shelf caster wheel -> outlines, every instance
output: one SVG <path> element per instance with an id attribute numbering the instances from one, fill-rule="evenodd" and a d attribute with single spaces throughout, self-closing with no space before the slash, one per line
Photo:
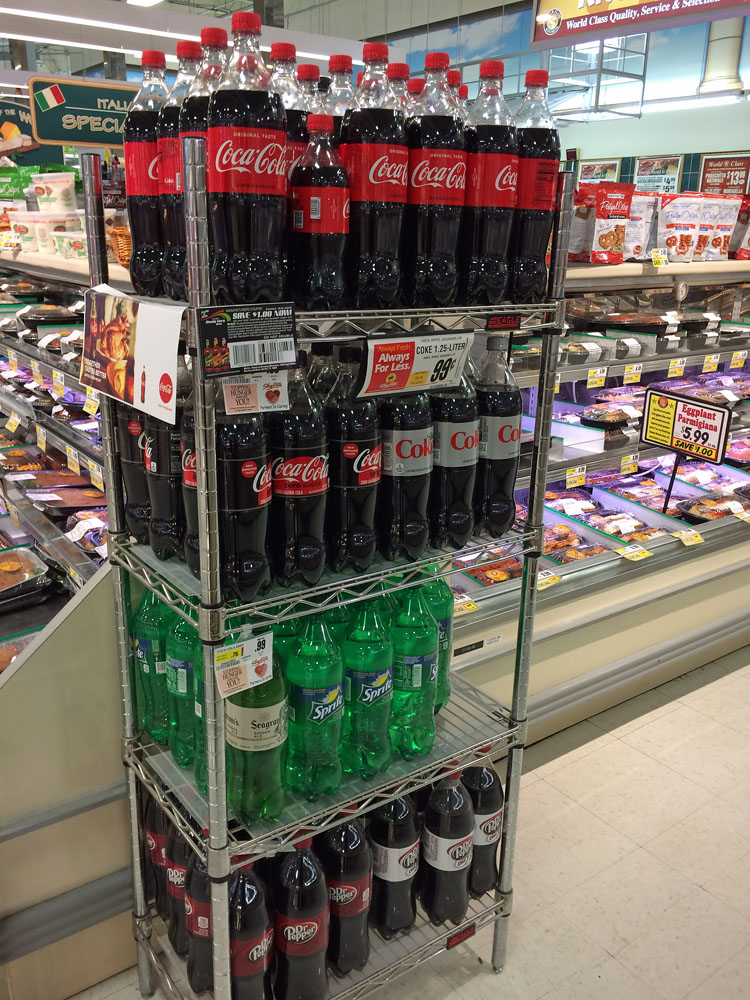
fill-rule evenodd
<path id="1" fill-rule="evenodd" d="M 504 966 L 497 966 L 493 964 L 492 969 L 493 973 L 497 975 L 500 975 L 503 971 Z"/>

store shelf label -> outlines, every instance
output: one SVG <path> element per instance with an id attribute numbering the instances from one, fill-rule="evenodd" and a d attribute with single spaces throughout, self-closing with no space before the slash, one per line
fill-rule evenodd
<path id="1" fill-rule="evenodd" d="M 213 378 L 294 367 L 296 363 L 295 325 L 295 308 L 292 302 L 272 303 L 200 308 L 197 313 L 198 362 L 204 378 Z"/>
<path id="2" fill-rule="evenodd" d="M 80 474 L 80 460 L 77 452 L 71 445 L 66 445 L 65 449 L 67 457 L 67 467 L 76 474 Z"/>
<path id="3" fill-rule="evenodd" d="M 636 473 L 638 470 L 638 464 L 639 458 L 638 453 L 622 456 L 620 463 L 620 471 L 621 475 L 630 475 Z"/>
<path id="4" fill-rule="evenodd" d="M 668 378 L 679 377 L 683 375 L 687 359 L 683 357 L 684 358 L 677 358 L 670 360 L 667 375 Z"/>
<path id="5" fill-rule="evenodd" d="M 0 251 L 11 251 L 13 252 L 21 250 L 21 236 L 13 231 L 9 230 L 0 233 Z"/>
<path id="6" fill-rule="evenodd" d="M 242 642 L 229 647 L 221 647 L 214 650 L 214 668 L 221 697 L 225 698 L 270 680 L 273 675 L 273 633 L 269 632 L 256 636 L 252 636 Z"/>
<path id="7" fill-rule="evenodd" d="M 732 355 L 729 366 L 730 369 L 739 369 L 743 368 L 749 352 L 746 350 L 732 352 Z"/>
<path id="8" fill-rule="evenodd" d="M 666 248 L 653 248 L 650 253 L 652 264 L 656 267 L 661 267 L 667 265 L 669 262 L 668 252 Z"/>
<path id="9" fill-rule="evenodd" d="M 560 582 L 562 578 L 552 570 L 542 570 L 538 572 L 537 583 L 537 590 L 541 591 Z"/>
<path id="10" fill-rule="evenodd" d="M 99 408 L 100 403 L 100 399 L 98 391 L 88 386 L 86 388 L 86 399 L 83 407 L 83 411 L 93 416 L 96 414 Z"/>
<path id="11" fill-rule="evenodd" d="M 16 431 L 20 424 L 21 420 L 20 416 L 13 410 L 10 415 L 5 424 L 5 426 L 9 431 L 14 432 Z"/>
<path id="12" fill-rule="evenodd" d="M 52 391 L 54 395 L 63 396 L 65 389 L 64 374 L 58 370 L 54 369 L 52 371 Z"/>
<path id="13" fill-rule="evenodd" d="M 87 459 L 87 464 L 91 481 L 94 486 L 100 490 L 104 491 L 103 471 L 101 467 L 91 459 Z"/>
<path id="14" fill-rule="evenodd" d="M 743 511 L 733 515 L 738 519 L 750 524 L 750 511 Z"/>
<path id="15" fill-rule="evenodd" d="M 43 377 L 41 370 L 37 361 L 33 359 L 30 363 L 30 367 L 33 374 L 37 382 L 41 384 Z"/>
<path id="16" fill-rule="evenodd" d="M 715 464 L 721 464 L 726 450 L 731 414 L 729 407 L 700 402 L 694 398 L 663 390 L 650 388 L 646 391 L 641 429 L 641 442 L 667 448 Z"/>
<path id="17" fill-rule="evenodd" d="M 463 372 L 466 358 L 473 341 L 473 333 L 443 333 L 445 334 L 392 338 L 367 342 L 367 363 L 363 386 L 357 395 L 370 397 L 426 388 L 446 388 L 458 385 Z"/>
<path id="18" fill-rule="evenodd" d="M 580 466 L 567 469 L 565 475 L 566 488 L 570 489 L 579 486 L 583 485 L 585 481 L 586 468 L 585 464 Z"/>
<path id="19" fill-rule="evenodd" d="M 602 367 L 598 368 L 590 369 L 587 376 L 587 388 L 600 388 L 604 386 L 607 375 L 607 367 Z"/>
<path id="20" fill-rule="evenodd" d="M 560 374 L 558 373 L 555 380 L 554 394 L 558 394 L 559 393 L 560 385 Z"/>
<path id="21" fill-rule="evenodd" d="M 7 353 L 8 355 L 8 361 L 10 366 L 13 371 L 18 372 L 18 359 L 16 353 L 12 349 L 8 349 Z"/>
<path id="22" fill-rule="evenodd" d="M 47 439 L 46 430 L 42 427 L 40 425 L 36 425 L 36 437 L 37 447 L 41 450 L 46 452 L 46 445 Z"/>
<path id="23" fill-rule="evenodd" d="M 713 354 L 711 355 L 706 355 L 703 362 L 702 369 L 702 373 L 711 373 L 717 371 L 720 360 L 720 354 Z"/>
<path id="24" fill-rule="evenodd" d="M 11 504 L 7 504 L 8 511 L 11 521 L 16 528 L 20 528 L 20 524 L 18 514 L 15 507 Z"/>
<path id="25" fill-rule="evenodd" d="M 673 536 L 679 540 L 684 546 L 690 546 L 704 542 L 704 538 L 699 532 L 692 530 L 680 530 L 682 531 L 672 532 Z"/>
<path id="26" fill-rule="evenodd" d="M 68 568 L 68 572 L 70 576 L 73 580 L 79 587 L 83 586 L 84 582 L 80 575 L 73 566 Z"/>
<path id="27" fill-rule="evenodd" d="M 637 364 L 629 364 L 625 366 L 623 381 L 624 384 L 631 384 L 639 382 L 641 377 L 643 365 L 639 363 Z"/>
<path id="28" fill-rule="evenodd" d="M 639 561 L 652 556 L 652 553 L 639 545 L 631 545 L 615 549 L 620 556 L 631 561 Z"/>
<path id="29" fill-rule="evenodd" d="M 468 613 L 478 610 L 478 605 L 472 601 L 468 600 L 454 605 L 454 618 L 462 615 Z"/>
<path id="30" fill-rule="evenodd" d="M 250 374 L 222 379 L 222 387 L 225 407 L 228 414 L 257 413 L 289 410 L 288 381 L 288 371 L 283 370 L 276 372 Z"/>

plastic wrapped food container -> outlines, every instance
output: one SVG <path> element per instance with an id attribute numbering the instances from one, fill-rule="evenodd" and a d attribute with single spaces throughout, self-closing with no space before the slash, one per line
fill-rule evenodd
<path id="1" fill-rule="evenodd" d="M 689 523 L 696 524 L 715 520 L 745 512 L 750 510 L 750 502 L 734 495 L 736 497 L 695 497 L 677 501 L 677 505 L 683 518 Z"/>
<path id="2" fill-rule="evenodd" d="M 33 550 L 23 547 L 8 548 L 0 551 L 0 602 L 10 599 L 31 594 L 48 584 L 48 567 Z"/>
<path id="3" fill-rule="evenodd" d="M 93 487 L 80 488 L 74 487 L 56 488 L 58 489 L 27 490 L 26 497 L 44 512 L 55 515 L 67 514 L 81 508 L 88 508 L 100 506 L 106 503 L 105 494 Z"/>
<path id="4" fill-rule="evenodd" d="M 31 180 L 40 210 L 51 210 L 57 212 L 73 213 L 76 209 L 75 174 L 71 172 L 50 172 L 50 173 L 31 174 Z"/>
<path id="5" fill-rule="evenodd" d="M 9 667 L 25 648 L 33 642 L 37 634 L 37 630 L 25 632 L 3 638 L 0 642 L 0 673 Z"/>
<path id="6" fill-rule="evenodd" d="M 62 234 L 55 234 L 56 243 L 58 238 L 62 241 L 63 249 L 63 255 L 68 258 L 76 258 L 87 259 L 87 235 L 83 232 L 70 232 Z"/>

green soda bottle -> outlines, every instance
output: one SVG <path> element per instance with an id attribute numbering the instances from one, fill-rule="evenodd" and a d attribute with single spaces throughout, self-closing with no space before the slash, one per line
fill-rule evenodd
<path id="1" fill-rule="evenodd" d="M 450 668 L 452 652 L 452 632 L 454 603 L 452 591 L 445 578 L 434 576 L 421 587 L 422 594 L 438 626 L 439 632 L 437 686 L 435 704 L 436 715 L 449 701 L 451 688 L 450 681 Z M 438 571 L 438 567 L 429 567 L 433 574 Z"/>
<path id="2" fill-rule="evenodd" d="M 194 708 L 194 745 L 193 768 L 196 787 L 204 794 L 207 792 L 207 768 L 206 745 L 205 716 L 205 676 L 203 646 L 199 638 L 195 645 L 193 659 L 194 668 L 193 673 Z"/>
<path id="3" fill-rule="evenodd" d="M 302 632 L 302 619 L 295 618 L 273 623 L 270 627 L 274 636 L 273 645 L 274 653 L 279 655 L 285 669 L 289 657 L 301 640 Z"/>
<path id="4" fill-rule="evenodd" d="M 176 622 L 168 632 L 166 639 L 167 669 L 167 686 L 169 702 L 169 748 L 176 763 L 182 768 L 189 768 L 193 763 L 195 742 L 194 737 L 194 657 L 197 633 L 194 627 L 181 618 L 177 618 Z"/>
<path id="5" fill-rule="evenodd" d="M 333 639 L 322 615 L 312 615 L 307 618 L 300 644 L 289 658 L 286 671 L 289 684 L 289 727 L 287 781 L 289 787 L 313 800 L 324 794 L 334 793 L 341 786 L 342 770 L 339 748 L 344 703 L 343 680 L 343 663 L 339 649 Z"/>
<path id="6" fill-rule="evenodd" d="M 166 665 L 165 638 L 170 612 L 151 591 L 146 590 L 136 612 L 132 626 L 137 669 L 143 696 L 143 710 L 142 721 L 143 729 L 159 744 L 166 745 L 168 741 L 169 721 L 169 707 L 166 680 Z"/>
<path id="7" fill-rule="evenodd" d="M 397 606 L 391 628 L 391 634 L 394 645 L 394 693 L 390 724 L 390 736 L 393 749 L 407 759 L 430 752 L 434 744 L 435 734 L 434 709 L 437 680 L 438 627 L 419 588 L 410 588 L 397 595 Z"/>
<path id="8" fill-rule="evenodd" d="M 381 623 L 386 633 L 389 633 L 392 619 L 395 612 L 396 603 L 394 598 L 388 590 L 385 583 L 381 581 L 380 588 L 380 593 L 370 600 L 370 605 L 375 608 Z"/>
<path id="9" fill-rule="evenodd" d="M 388 768 L 391 761 L 391 751 L 388 728 L 393 694 L 393 645 L 384 629 L 373 601 L 358 605 L 358 612 L 352 629 L 342 645 L 345 676 L 345 703 L 342 742 L 342 755 L 344 771 L 368 779 Z"/>
<path id="10" fill-rule="evenodd" d="M 354 620 L 352 613 L 348 606 L 337 601 L 325 614 L 325 622 L 331 636 L 336 644 L 340 646 L 341 643 L 351 630 Z"/>

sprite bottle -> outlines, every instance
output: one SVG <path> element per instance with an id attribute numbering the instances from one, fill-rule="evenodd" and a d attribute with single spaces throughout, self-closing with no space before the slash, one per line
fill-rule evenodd
<path id="1" fill-rule="evenodd" d="M 197 788 L 203 793 L 207 793 L 207 768 L 205 718 L 205 678 L 203 646 L 199 638 L 195 645 L 193 661 L 194 665 L 193 677 L 194 703 L 194 751 L 193 764 L 194 780 Z"/>
<path id="2" fill-rule="evenodd" d="M 399 593 L 391 630 L 394 647 L 394 693 L 390 724 L 390 735 L 392 748 L 406 759 L 429 753 L 434 744 L 435 734 L 434 710 L 437 679 L 438 627 L 419 588 L 411 588 Z"/>
<path id="3" fill-rule="evenodd" d="M 150 590 L 146 590 L 134 617 L 132 627 L 137 669 L 143 696 L 143 710 L 142 721 L 143 729 L 159 744 L 166 745 L 168 741 L 169 725 L 169 706 L 167 688 L 165 637 L 171 613 Z"/>
<path id="4" fill-rule="evenodd" d="M 341 643 L 351 630 L 354 620 L 351 612 L 348 606 L 337 601 L 325 614 L 325 622 L 331 636 L 336 644 L 340 646 Z"/>
<path id="5" fill-rule="evenodd" d="M 450 668 L 452 653 L 452 635 L 454 600 L 450 587 L 445 579 L 438 576 L 434 576 L 421 587 L 422 594 L 438 626 L 439 631 L 438 650 L 438 669 L 435 708 L 436 715 L 448 702 L 450 697 Z M 438 566 L 430 567 L 432 573 L 438 573 Z"/>
<path id="6" fill-rule="evenodd" d="M 289 658 L 286 671 L 289 684 L 289 728 L 287 774 L 288 786 L 311 800 L 336 791 L 341 786 L 342 770 L 339 748 L 344 703 L 343 684 L 343 663 L 338 646 L 333 639 L 322 615 L 311 615 L 306 622 L 300 644 Z"/>
<path id="7" fill-rule="evenodd" d="M 196 629 L 182 618 L 177 618 L 166 637 L 167 675 L 167 687 L 169 703 L 169 748 L 176 763 L 182 768 L 192 767 L 195 746 L 194 733 L 195 710 L 194 705 L 194 659 L 197 636 Z"/>
<path id="8" fill-rule="evenodd" d="M 391 751 L 388 728 L 393 694 L 393 645 L 384 628 L 373 601 L 360 604 L 352 629 L 342 644 L 344 667 L 345 697 L 342 743 L 342 755 L 344 771 L 368 779 L 387 769 L 391 761 Z"/>
<path id="9" fill-rule="evenodd" d="M 380 588 L 380 592 L 370 601 L 370 605 L 376 609 L 379 618 L 382 626 L 387 633 L 389 633 L 392 619 L 395 611 L 396 604 L 395 600 L 388 590 L 385 583 L 381 581 Z"/>
<path id="10" fill-rule="evenodd" d="M 274 653 L 279 656 L 285 669 L 288 658 L 300 642 L 302 633 L 302 619 L 296 618 L 273 623 L 270 627 L 274 637 L 273 644 Z"/>

